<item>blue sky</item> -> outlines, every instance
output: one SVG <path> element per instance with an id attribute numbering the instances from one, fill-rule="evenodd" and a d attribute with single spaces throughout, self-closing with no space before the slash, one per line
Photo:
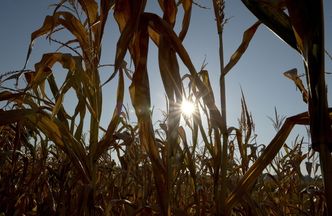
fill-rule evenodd
<path id="1" fill-rule="evenodd" d="M 273 116 L 275 105 L 281 115 L 291 116 L 304 111 L 308 109 L 302 100 L 301 95 L 292 82 L 283 76 L 283 72 L 296 67 L 300 74 L 304 72 L 302 60 L 300 56 L 265 27 L 261 25 L 257 31 L 246 53 L 239 62 L 226 77 L 226 85 L 228 120 L 229 126 L 237 126 L 237 120 L 240 115 L 240 108 L 241 88 L 243 89 L 247 103 L 255 121 L 259 143 L 268 143 L 273 137 L 275 132 L 270 121 L 266 116 Z M 0 41 L 0 73 L 4 72 L 21 69 L 24 64 L 31 33 L 42 25 L 45 15 L 53 13 L 48 6 L 57 1 L 47 0 L 32 0 L 28 1 L 14 0 L 2 0 L 0 10 L 0 24 L 1 28 Z M 196 69 L 200 68 L 205 57 L 207 64 L 206 68 L 209 72 L 212 84 L 215 89 L 215 98 L 219 100 L 218 89 L 219 71 L 218 38 L 212 9 L 204 9 L 194 6 L 190 27 L 187 37 L 184 41 L 184 45 L 191 57 Z M 225 26 L 224 33 L 224 42 L 225 62 L 227 63 L 230 57 L 241 42 L 243 32 L 257 20 L 242 4 L 240 0 L 227 0 L 226 5 L 226 17 L 230 19 Z M 155 46 L 150 43 L 149 69 L 152 93 L 152 103 L 155 108 L 155 119 L 160 119 L 160 109 L 165 110 L 165 98 L 158 69 Z M 101 63 L 108 64 L 113 63 L 116 42 L 119 36 L 118 29 L 111 16 L 104 39 L 103 58 Z M 330 12 L 332 8 L 332 1 L 325 0 L 326 50 L 332 54 L 332 16 Z M 34 64 L 40 59 L 42 53 L 54 51 L 54 47 L 49 47 L 48 42 L 40 38 L 36 43 L 28 68 L 32 69 Z M 105 110 L 111 110 L 102 118 L 106 123 L 111 117 L 108 113 L 112 113 L 112 104 L 104 98 Z M 326 75 L 326 82 L 329 86 L 328 90 L 330 107 L 332 99 L 332 75 Z M 149 0 L 147 10 L 160 14 L 160 10 L 156 8 L 156 0 Z M 108 86 L 104 95 L 114 98 L 114 90 L 111 86 L 116 82 L 112 82 Z M 326 71 L 332 72 L 332 61 L 326 57 Z M 211 1 L 199 0 L 201 5 L 211 8 Z M 292 136 L 304 131 L 302 127 L 297 127 Z M 107 74 L 113 70 L 105 68 L 103 73 Z M 188 72 L 182 67 L 182 75 Z M 68 96 L 65 102 L 73 99 Z M 180 17 L 177 22 L 181 22 Z"/>

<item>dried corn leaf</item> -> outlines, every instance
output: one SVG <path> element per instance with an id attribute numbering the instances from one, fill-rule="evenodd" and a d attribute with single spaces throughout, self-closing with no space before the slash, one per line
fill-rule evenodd
<path id="1" fill-rule="evenodd" d="M 319 17 L 314 17 L 313 9 L 317 4 L 315 1 L 312 5 L 309 1 L 300 1 L 294 0 L 290 1 L 286 0 L 286 4 L 289 14 L 289 18 L 291 22 L 298 47 L 302 54 L 307 55 L 308 50 L 313 38 L 312 36 L 314 25 L 317 25 L 317 20 L 320 16 L 320 14 L 314 14 Z M 305 55 L 305 60 L 308 60 Z M 316 35 L 319 32 L 315 32 Z"/>
<path id="2" fill-rule="evenodd" d="M 166 215 L 170 214 L 170 209 L 168 197 L 166 174 L 166 170 L 160 158 L 157 143 L 154 137 L 154 133 L 151 116 L 150 105 L 150 95 L 149 82 L 147 70 L 147 57 L 149 37 L 148 32 L 148 20 L 141 17 L 137 31 L 135 32 L 130 50 L 135 65 L 135 69 L 129 90 L 132 103 L 135 109 L 136 115 L 138 119 L 139 134 L 140 142 L 148 153 L 151 162 L 157 190 L 158 201 L 162 214 Z"/>
<path id="3" fill-rule="evenodd" d="M 266 167 L 273 159 L 279 151 L 285 142 L 289 134 L 293 128 L 295 124 L 308 124 L 309 120 L 308 113 L 306 112 L 287 118 L 286 120 L 281 128 L 273 139 L 261 155 L 254 163 L 245 174 L 241 179 L 236 187 L 233 191 L 228 197 L 226 201 L 226 209 L 231 210 L 232 207 L 241 200 L 242 195 L 251 189 L 255 182 L 262 172 Z"/>
<path id="4" fill-rule="evenodd" d="M 147 118 L 150 114 L 150 105 L 151 107 L 150 98 L 150 91 L 148 75 L 147 70 L 147 57 L 148 43 L 147 32 L 144 32 L 145 29 L 140 28 L 140 31 L 135 34 L 135 39 L 133 49 L 133 58 L 135 65 L 135 70 L 133 76 L 132 83 L 130 86 L 130 94 L 132 102 L 136 112 L 137 117 L 142 119 Z"/>
<path id="5" fill-rule="evenodd" d="M 2 126 L 10 124 L 23 120 L 27 118 L 27 116 L 35 114 L 35 111 L 31 109 L 13 110 L 3 111 L 1 108 L 0 111 L 0 126 Z M 2 97 L 5 96 L 5 98 L 9 96 L 13 96 L 7 92 L 2 92 L 1 95 L 0 95 L 2 100 L 3 99 Z"/>
<path id="6" fill-rule="evenodd" d="M 214 95 L 213 92 L 209 77 L 209 74 L 207 70 L 201 70 L 199 74 L 202 80 L 202 81 L 208 92 L 209 93 L 206 93 L 208 97 L 206 98 L 206 102 L 204 102 L 208 105 L 209 104 L 211 104 L 211 105 L 215 103 Z"/>
<path id="7" fill-rule="evenodd" d="M 273 1 L 249 0 L 241 0 L 250 11 L 262 22 L 269 28 L 278 36 L 290 46 L 297 50 L 297 45 L 295 37 L 290 20 L 287 14 L 283 11 L 284 7 L 284 3 L 283 0 Z"/>
<path id="8" fill-rule="evenodd" d="M 188 161 L 188 166 L 187 166 L 190 172 L 190 174 L 195 181 L 196 179 L 196 171 L 195 160 L 194 153 L 190 151 L 186 137 L 186 135 L 185 131 L 183 127 L 179 127 L 178 129 L 179 135 L 182 140 L 184 147 L 184 151 L 186 155 L 186 157 Z"/>
<path id="9" fill-rule="evenodd" d="M 179 55 L 183 62 L 189 70 L 194 79 L 195 85 L 197 86 L 204 101 L 212 112 L 219 128 L 225 128 L 218 119 L 221 120 L 221 115 L 214 103 L 211 103 L 211 92 L 204 84 L 199 78 L 195 69 L 192 63 L 188 54 L 182 44 L 182 43 L 171 28 L 162 20 L 155 14 L 147 13 L 142 14 L 149 20 L 149 27 L 158 33 L 168 37 L 171 44 L 174 49 Z"/>
<path id="10" fill-rule="evenodd" d="M 161 76 L 166 93 L 167 96 L 170 101 L 175 101 L 175 97 L 181 100 L 183 87 L 182 86 L 181 75 L 180 77 L 179 67 L 175 52 L 171 46 L 169 46 L 169 41 L 166 36 L 161 36 L 160 39 L 158 46 L 158 53 L 159 67 Z"/>
<path id="11" fill-rule="evenodd" d="M 192 0 L 182 0 L 182 4 L 184 12 L 184 15 L 182 23 L 182 28 L 180 33 L 179 34 L 179 38 L 182 42 L 183 41 L 188 31 L 190 22 L 192 6 Z"/>
<path id="12" fill-rule="evenodd" d="M 118 126 L 120 119 L 121 112 L 123 104 L 124 94 L 124 83 L 123 70 L 124 69 L 120 68 L 119 79 L 118 84 L 117 95 L 117 99 L 116 106 L 114 110 L 112 118 L 109 124 L 105 134 L 95 147 L 92 148 L 92 152 L 91 153 L 93 160 L 94 161 L 98 160 L 99 156 L 114 142 L 112 142 L 115 131 Z"/>
<path id="13" fill-rule="evenodd" d="M 0 101 L 11 101 L 21 100 L 23 99 L 19 99 L 23 96 L 24 96 L 24 93 L 13 93 L 9 91 L 1 91 L 0 94 Z"/>
<path id="14" fill-rule="evenodd" d="M 52 120 L 48 114 L 41 112 L 36 112 L 31 115 L 25 117 L 34 124 L 39 129 L 51 140 L 58 146 L 65 151 L 71 160 L 83 177 L 82 179 L 89 182 L 91 178 L 90 171 L 87 167 L 87 163 L 85 155 L 85 150 L 83 145 L 74 139 L 66 127 L 63 123 L 57 120 Z"/>
<path id="15" fill-rule="evenodd" d="M 117 44 L 115 60 L 114 71 L 110 78 L 102 85 L 104 85 L 113 79 L 117 72 L 119 68 L 122 64 L 127 51 L 133 38 L 134 34 L 138 29 L 138 26 L 140 22 L 141 17 L 141 13 L 143 13 L 146 2 L 146 0 L 134 1 L 130 1 L 126 0 L 120 2 L 115 5 L 114 16 L 118 24 L 121 34 Z"/>
<path id="16" fill-rule="evenodd" d="M 167 128 L 168 126 L 167 135 L 167 146 L 168 160 L 170 160 L 176 153 L 178 142 L 178 130 L 181 114 L 179 109 L 179 105 L 182 100 L 182 83 L 179 71 L 179 67 L 175 52 L 169 44 L 167 37 L 161 36 L 159 43 L 158 56 L 160 72 L 163 83 L 169 102 L 169 107 L 168 105 L 169 112 L 169 116 L 167 120 Z"/>
<path id="17" fill-rule="evenodd" d="M 299 77 L 297 73 L 297 69 L 295 68 L 290 70 L 289 70 L 283 73 L 286 77 L 292 80 L 296 86 L 301 92 L 302 93 L 303 101 L 306 103 L 308 103 L 308 98 L 309 96 L 307 91 L 303 84 L 302 80 Z"/>
<path id="18" fill-rule="evenodd" d="M 233 67 L 240 59 L 246 50 L 248 46 L 258 27 L 261 23 L 262 22 L 258 21 L 257 22 L 245 31 L 243 35 L 242 41 L 239 47 L 238 48 L 232 55 L 229 62 L 227 63 L 222 72 L 223 76 L 225 76 Z"/>
<path id="19" fill-rule="evenodd" d="M 79 122 L 76 129 L 75 133 L 73 133 L 75 138 L 75 139 L 80 140 L 82 137 L 84 121 L 85 116 L 86 112 L 86 110 L 85 101 L 81 97 L 83 96 L 78 96 L 78 104 L 76 105 L 74 114 L 72 117 L 73 121 L 72 119 L 71 131 L 73 131 L 75 124 L 75 119 L 78 114 L 80 114 L 80 117 Z"/>
<path id="20" fill-rule="evenodd" d="M 177 10 L 177 6 L 175 0 L 159 0 L 159 4 L 162 5 L 161 7 L 164 13 L 163 18 L 166 22 L 170 24 L 171 27 L 174 27 L 176 20 Z"/>
<path id="21" fill-rule="evenodd" d="M 98 23 L 98 27 L 93 29 L 95 33 L 95 48 L 96 50 L 100 50 L 102 39 L 104 32 L 105 25 L 108 17 L 109 12 L 111 8 L 114 4 L 114 0 L 101 0 L 100 3 L 100 13 L 99 18 L 97 22 L 99 22 L 101 23 Z"/>
<path id="22" fill-rule="evenodd" d="M 253 122 L 250 120 L 252 119 L 250 113 L 249 113 L 245 98 L 244 94 L 241 88 L 241 102 L 242 110 L 244 118 L 245 127 L 246 133 L 244 143 L 247 144 L 248 144 L 251 137 L 251 135 L 253 128 Z"/>
<path id="23" fill-rule="evenodd" d="M 25 67 L 30 56 L 35 39 L 42 36 L 46 34 L 51 34 L 56 27 L 60 25 L 64 26 L 68 31 L 72 33 L 79 42 L 81 48 L 88 53 L 89 53 L 88 38 L 88 34 L 81 22 L 73 15 L 71 13 L 67 12 L 57 12 L 50 16 L 46 16 L 46 17 L 42 26 L 42 27 L 35 31 L 31 34 L 31 39 L 26 59 Z"/>
<path id="24" fill-rule="evenodd" d="M 35 125 L 51 140 L 62 149 L 66 148 L 65 147 L 64 139 L 62 131 L 59 127 L 57 123 L 56 123 L 48 117 L 48 115 L 42 112 L 36 112 L 35 110 L 29 109 L 20 109 L 18 110 L 0 111 L 0 125 L 4 125 L 9 124 L 20 121 L 28 120 Z"/>
<path id="25" fill-rule="evenodd" d="M 97 21 L 98 11 L 98 3 L 94 0 L 78 0 L 78 1 L 80 4 L 86 15 L 89 22 L 89 26 L 91 26 Z"/>

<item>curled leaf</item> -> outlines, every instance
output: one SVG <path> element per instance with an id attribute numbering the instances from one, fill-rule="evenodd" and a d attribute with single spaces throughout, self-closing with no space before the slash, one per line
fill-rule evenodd
<path id="1" fill-rule="evenodd" d="M 309 96 L 307 91 L 303 84 L 302 80 L 299 77 L 297 73 L 297 69 L 295 68 L 290 70 L 289 70 L 285 72 L 284 73 L 285 76 L 293 81 L 296 86 L 300 90 L 302 94 L 303 100 L 306 103 L 308 103 Z"/>

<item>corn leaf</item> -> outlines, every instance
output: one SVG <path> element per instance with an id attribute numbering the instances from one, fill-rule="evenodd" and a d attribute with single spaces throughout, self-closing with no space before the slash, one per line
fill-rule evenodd
<path id="1" fill-rule="evenodd" d="M 166 215 L 170 213 L 168 194 L 166 187 L 167 184 L 166 179 L 166 170 L 160 158 L 156 141 L 154 137 L 154 132 L 152 124 L 150 106 L 150 92 L 148 75 L 147 70 L 147 57 L 149 37 L 148 32 L 148 20 L 141 17 L 139 25 L 134 35 L 130 51 L 134 61 L 135 69 L 130 87 L 129 88 L 131 100 L 134 107 L 136 115 L 138 119 L 139 134 L 140 142 L 147 152 L 151 161 L 156 184 L 159 203 L 162 214 Z"/>
<path id="2" fill-rule="evenodd" d="M 183 41 L 188 31 L 190 22 L 192 7 L 192 0 L 182 0 L 182 6 L 184 11 L 184 15 L 182 23 L 182 28 L 180 33 L 179 34 L 179 38 L 182 42 Z"/>
<path id="3" fill-rule="evenodd" d="M 299 77 L 297 73 L 297 69 L 295 68 L 290 70 L 289 70 L 283 73 L 286 77 L 293 81 L 296 86 L 300 91 L 302 94 L 303 101 L 306 103 L 308 103 L 308 98 L 309 96 L 307 90 L 304 86 L 302 81 Z"/>
<path id="4" fill-rule="evenodd" d="M 221 73 L 225 76 L 236 64 L 240 59 L 246 50 L 248 46 L 258 27 L 261 23 L 262 22 L 258 21 L 257 22 L 245 31 L 243 35 L 242 41 L 239 47 L 238 48 L 232 55 L 229 62 L 226 65 L 223 70 L 223 73 Z"/>
<path id="5" fill-rule="evenodd" d="M 262 172 L 266 167 L 273 159 L 279 151 L 285 142 L 288 136 L 295 124 L 308 124 L 309 122 L 308 113 L 306 112 L 287 118 L 283 125 L 276 135 L 272 140 L 268 146 L 261 155 L 254 163 L 245 174 L 241 179 L 236 187 L 233 191 L 228 197 L 226 201 L 226 209 L 230 210 L 233 206 L 241 200 L 242 195 L 251 189 L 255 182 Z"/>
<path id="6" fill-rule="evenodd" d="M 169 45 L 169 42 L 167 38 L 163 36 L 161 36 L 158 46 L 159 47 L 158 51 L 159 67 L 161 76 L 166 93 L 167 96 L 170 101 L 174 101 L 176 96 L 177 99 L 181 99 L 182 95 L 182 89 L 183 89 L 180 75 L 179 71 L 179 67 L 175 52 Z"/>
<path id="7" fill-rule="evenodd" d="M 156 32 L 163 35 L 168 37 L 170 42 L 171 42 L 172 46 L 188 69 L 191 75 L 193 76 L 196 87 L 197 86 L 204 101 L 207 105 L 214 113 L 214 117 L 217 119 L 221 119 L 221 115 L 214 103 L 213 104 L 209 103 L 211 96 L 209 90 L 199 78 L 195 68 L 191 61 L 189 56 L 182 44 L 181 40 L 177 37 L 175 33 L 167 23 L 155 14 L 148 13 L 144 13 L 142 16 L 148 20 L 149 20 L 149 27 L 153 29 Z M 225 128 L 221 125 L 221 121 L 216 120 L 219 128 Z"/>
<path id="8" fill-rule="evenodd" d="M 176 20 L 177 10 L 177 6 L 175 0 L 159 0 L 159 4 L 161 5 L 161 9 L 162 9 L 164 13 L 163 18 L 166 22 L 170 24 L 171 27 L 174 27 Z"/>
<path id="9" fill-rule="evenodd" d="M 114 71 L 110 78 L 102 84 L 104 85 L 113 79 L 117 72 L 119 68 L 122 64 L 126 53 L 135 31 L 137 31 L 138 25 L 140 21 L 141 16 L 139 15 L 143 12 L 146 2 L 145 0 L 135 1 L 131 1 L 125 0 L 115 5 L 114 16 L 118 24 L 121 34 L 119 39 L 117 43 L 116 54 L 114 64 Z M 139 10 L 134 10 L 134 8 L 139 8 Z"/>
<path id="10" fill-rule="evenodd" d="M 80 46 L 87 55 L 89 53 L 88 38 L 88 34 L 81 22 L 73 15 L 71 13 L 67 12 L 57 12 L 50 16 L 46 16 L 46 17 L 42 26 L 31 34 L 31 39 L 28 51 L 24 68 L 25 68 L 28 60 L 30 56 L 34 42 L 37 38 L 42 36 L 46 34 L 51 34 L 56 27 L 60 25 L 64 26 L 67 30 L 73 34 L 78 41 L 80 45 Z"/>
<path id="11" fill-rule="evenodd" d="M 100 3 L 100 13 L 99 18 L 96 24 L 95 25 L 99 26 L 93 28 L 95 35 L 95 50 L 101 50 L 101 44 L 104 32 L 105 25 L 108 18 L 108 15 L 111 8 L 114 4 L 114 0 L 101 0 Z"/>
<path id="12" fill-rule="evenodd" d="M 284 6 L 283 0 L 273 1 L 249 0 L 241 0 L 245 5 L 255 16 L 284 41 L 293 48 L 297 50 L 297 45 L 295 36 L 288 16 L 283 10 Z"/>
<path id="13" fill-rule="evenodd" d="M 118 83 L 117 96 L 117 100 L 115 110 L 114 110 L 112 118 L 109 124 L 106 132 L 102 139 L 100 140 L 96 146 L 92 148 L 91 154 L 93 159 L 93 161 L 97 161 L 100 156 L 113 142 L 113 136 L 115 133 L 115 131 L 118 126 L 120 120 L 120 116 L 123 104 L 124 94 L 124 83 L 123 70 L 124 69 L 120 68 L 119 79 Z"/>
<path id="14" fill-rule="evenodd" d="M 82 8 L 85 13 L 87 17 L 88 23 L 89 21 L 89 26 L 93 25 L 97 20 L 98 12 L 98 3 L 94 0 L 78 0 L 78 1 L 82 7 Z"/>

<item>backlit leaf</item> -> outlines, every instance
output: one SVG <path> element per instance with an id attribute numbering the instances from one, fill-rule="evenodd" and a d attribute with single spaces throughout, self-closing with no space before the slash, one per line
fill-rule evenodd
<path id="1" fill-rule="evenodd" d="M 179 34 L 179 38 L 182 42 L 183 41 L 188 31 L 190 22 L 192 6 L 192 0 L 182 0 L 182 4 L 184 12 L 184 15 L 182 23 L 182 28 L 180 33 Z"/>
<path id="2" fill-rule="evenodd" d="M 82 7 L 87 16 L 88 21 L 90 26 L 94 24 L 96 22 L 98 13 L 98 5 L 96 1 L 94 0 L 78 0 L 78 1 Z"/>
<path id="3" fill-rule="evenodd" d="M 307 103 L 309 98 L 308 92 L 307 91 L 303 84 L 302 80 L 299 77 L 297 73 L 297 69 L 295 68 L 293 69 L 292 69 L 283 73 L 286 77 L 292 80 L 296 86 L 301 91 L 303 99 L 304 102 Z"/>
<path id="4" fill-rule="evenodd" d="M 289 17 L 284 11 L 284 5 L 283 0 L 272 1 L 250 0 L 241 0 L 250 11 L 263 23 L 285 42 L 292 47 L 297 50 L 297 45 L 296 40 Z"/>
<path id="5" fill-rule="evenodd" d="M 229 62 L 226 65 L 223 70 L 223 75 L 225 76 L 233 67 L 240 59 L 246 50 L 248 46 L 258 27 L 261 23 L 262 22 L 258 21 L 244 32 L 241 44 L 240 45 L 238 48 L 232 55 Z"/>
<path id="6" fill-rule="evenodd" d="M 92 150 L 91 154 L 95 162 L 103 152 L 112 144 L 113 136 L 115 133 L 115 131 L 118 126 L 121 112 L 123 104 L 124 94 L 124 80 L 123 73 L 124 73 L 122 68 L 120 68 L 119 79 L 118 84 L 117 95 L 117 99 L 116 106 L 114 110 L 112 118 L 109 124 L 106 132 L 102 139 L 100 140 L 96 146 L 92 148 Z"/>
<path id="7" fill-rule="evenodd" d="M 81 22 L 73 15 L 71 13 L 67 12 L 57 12 L 50 16 L 46 16 L 46 17 L 42 26 L 42 27 L 35 31 L 31 34 L 31 39 L 25 65 L 25 67 L 30 56 L 35 39 L 42 36 L 46 34 L 51 34 L 56 27 L 60 25 L 64 26 L 64 27 L 76 37 L 80 44 L 81 49 L 82 48 L 83 52 L 89 53 L 88 38 L 88 34 Z"/>

